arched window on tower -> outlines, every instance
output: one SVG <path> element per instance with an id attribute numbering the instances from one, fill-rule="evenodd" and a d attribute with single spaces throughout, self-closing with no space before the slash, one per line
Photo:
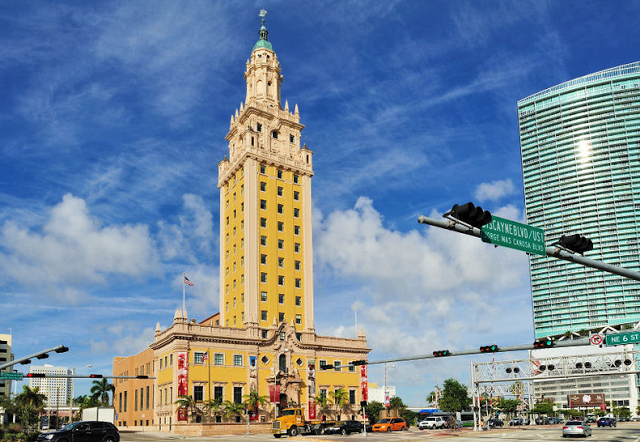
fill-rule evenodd
<path id="1" fill-rule="evenodd" d="M 278 139 L 278 135 L 277 131 L 273 131 L 272 133 L 272 137 L 275 139 Z"/>
<path id="2" fill-rule="evenodd" d="M 279 356 L 279 371 L 281 371 L 284 373 L 288 372 L 287 371 L 286 354 L 285 355 L 284 353 Z"/>

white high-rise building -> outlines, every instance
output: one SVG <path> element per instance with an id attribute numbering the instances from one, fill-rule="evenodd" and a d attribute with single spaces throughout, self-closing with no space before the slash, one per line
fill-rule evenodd
<path id="1" fill-rule="evenodd" d="M 48 397 L 46 407 L 50 409 L 68 407 L 70 398 L 73 393 L 73 378 L 61 378 L 55 377 L 33 378 L 29 378 L 29 386 L 31 389 L 38 387 L 40 392 Z M 65 367 L 56 367 L 52 365 L 45 364 L 44 366 L 32 366 L 29 373 L 40 373 L 49 376 L 54 376 L 58 375 L 69 376 L 73 374 L 72 370 Z"/>

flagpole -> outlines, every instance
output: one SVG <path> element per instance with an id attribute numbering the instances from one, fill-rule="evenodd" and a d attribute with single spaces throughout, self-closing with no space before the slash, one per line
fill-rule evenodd
<path id="1" fill-rule="evenodd" d="M 182 316 L 185 317 L 186 306 L 185 303 L 186 283 L 185 285 L 186 272 L 183 272 L 183 285 L 182 283 L 183 289 L 183 301 L 182 312 Z"/>

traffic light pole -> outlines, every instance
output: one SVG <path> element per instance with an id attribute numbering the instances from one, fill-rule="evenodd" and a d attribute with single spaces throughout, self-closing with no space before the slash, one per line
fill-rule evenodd
<path id="1" fill-rule="evenodd" d="M 41 359 L 45 359 L 49 357 L 48 353 L 52 352 L 61 353 L 66 352 L 70 349 L 62 345 L 49 349 L 24 357 L 10 361 L 0 365 L 0 370 L 21 363 L 30 363 L 30 360 L 34 358 Z"/>
<path id="2" fill-rule="evenodd" d="M 366 365 L 383 364 L 394 362 L 399 362 L 426 359 L 441 359 L 456 356 L 479 354 L 489 354 L 481 351 L 477 348 L 473 349 L 456 351 L 450 351 L 448 356 L 436 356 L 432 354 L 412 356 L 408 357 L 373 361 L 366 361 Z M 553 341 L 553 348 L 564 347 L 586 346 L 591 344 L 589 339 L 585 338 L 586 339 L 569 340 L 565 341 Z M 498 346 L 496 351 L 490 353 L 529 350 L 538 349 L 531 344 L 523 344 L 525 345 L 503 346 Z M 348 364 L 351 365 L 358 365 L 356 364 Z"/>
<path id="3" fill-rule="evenodd" d="M 546 256 L 556 258 L 590 267 L 638 281 L 640 281 L 640 273 L 592 259 L 577 254 L 569 253 L 557 247 L 546 247 Z M 422 224 L 426 224 L 448 230 L 454 231 L 476 237 L 481 239 L 481 230 L 477 228 L 466 226 L 457 222 L 449 220 L 439 220 L 423 216 L 420 216 L 417 221 Z"/>

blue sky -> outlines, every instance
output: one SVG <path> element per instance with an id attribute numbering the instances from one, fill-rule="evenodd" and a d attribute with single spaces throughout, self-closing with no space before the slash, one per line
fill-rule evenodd
<path id="1" fill-rule="evenodd" d="M 318 334 L 353 337 L 355 306 L 359 325 L 366 332 L 373 360 L 427 354 L 440 349 L 467 349 L 487 344 L 514 345 L 533 341 L 528 262 L 525 253 L 482 244 L 479 240 L 417 224 L 419 214 L 438 217 L 456 203 L 472 201 L 507 219 L 524 220 L 516 100 L 567 80 L 639 59 L 638 1 L 326 1 L 158 1 L 38 1 L 1 3 L 0 15 L 0 333 L 13 333 L 16 358 L 64 343 L 72 351 L 50 358 L 47 362 L 88 372 L 111 373 L 112 357 L 137 353 L 153 340 L 154 325 L 168 326 L 182 300 L 182 271 L 197 285 L 188 289 L 188 315 L 201 320 L 218 310 L 218 216 L 217 163 L 225 156 L 229 119 L 245 96 L 244 69 L 258 35 L 260 7 L 268 10 L 266 25 L 284 75 L 281 99 L 299 105 L 304 141 L 314 152 L 313 180 L 316 326 Z M 491 357 L 483 356 L 399 363 L 388 371 L 388 381 L 408 405 L 421 407 L 432 388 L 452 376 L 469 385 L 469 363 Z M 382 382 L 381 366 L 371 366 L 371 382 Z M 82 380 L 75 389 L 85 393 L 90 383 Z"/>

